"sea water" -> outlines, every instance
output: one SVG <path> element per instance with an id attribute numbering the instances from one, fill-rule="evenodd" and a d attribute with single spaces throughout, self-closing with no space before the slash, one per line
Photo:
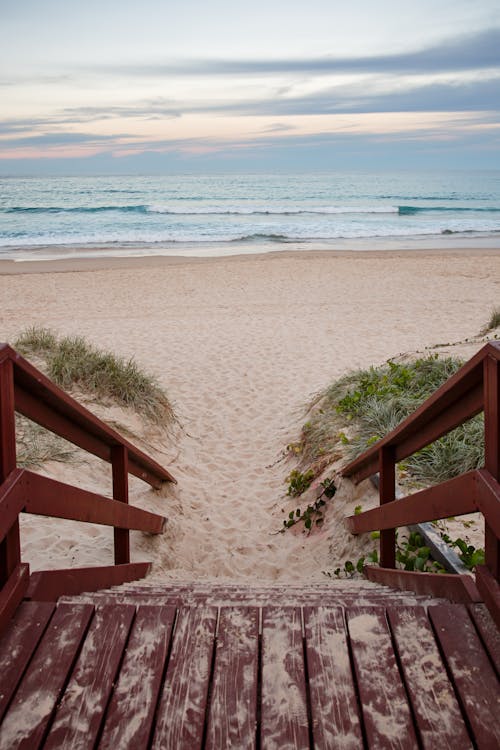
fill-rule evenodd
<path id="1" fill-rule="evenodd" d="M 281 175 L 196 175 L 92 177 L 0 178 L 0 259 L 26 260 L 59 257 L 153 254 L 222 255 L 281 249 L 364 248 L 402 247 L 475 245 L 488 244 L 500 248 L 500 171 L 425 173 L 341 173 Z"/>

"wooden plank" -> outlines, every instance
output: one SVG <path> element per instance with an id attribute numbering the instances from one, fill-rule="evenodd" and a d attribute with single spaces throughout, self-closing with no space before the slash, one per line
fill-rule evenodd
<path id="1" fill-rule="evenodd" d="M 174 607 L 158 606 L 140 606 L 137 611 L 122 665 L 117 685 L 113 693 L 107 713 L 105 726 L 99 745 L 99 750 L 141 750 L 148 747 L 152 726 L 173 627 L 176 611 Z"/>
<path id="2" fill-rule="evenodd" d="M 114 446 L 111 450 L 112 473 L 113 491 L 113 498 L 117 501 L 128 504 L 129 500 L 128 481 L 128 451 L 124 445 Z M 130 562 L 130 537 L 128 529 L 114 527 L 114 560 L 115 564 L 124 564 Z"/>
<path id="3" fill-rule="evenodd" d="M 420 607 L 389 607 L 387 611 L 391 628 L 402 668 L 407 690 L 413 709 L 418 731 L 424 750 L 445 749 L 451 750 L 473 748 L 453 688 L 448 679 L 445 667 L 424 609 Z"/>
<path id="4" fill-rule="evenodd" d="M 415 594 L 437 598 L 444 598 L 454 602 L 463 603 L 468 603 L 482 600 L 471 576 L 443 573 L 431 573 L 384 568 L 370 565 L 364 567 L 364 573 L 368 580 L 400 590 L 414 592 Z"/>
<path id="5" fill-rule="evenodd" d="M 75 661 L 82 640 L 94 609 L 92 605 L 80 604 L 59 604 L 48 626 L 9 708 L 0 730 L 0 750 L 10 750 L 14 748 L 29 750 L 35 750 L 41 746 L 46 730 L 66 681 Z"/>
<path id="6" fill-rule="evenodd" d="M 347 640 L 343 611 L 340 607 L 303 607 L 307 663 L 308 669 L 314 746 L 320 748 L 341 748 L 345 750 L 358 750 L 363 747 L 363 740 Z"/>
<path id="7" fill-rule="evenodd" d="M 484 604 L 473 604 L 469 606 L 469 611 L 476 627 L 480 635 L 486 650 L 495 669 L 498 678 L 500 675 L 500 630 L 495 623 L 490 613 Z"/>
<path id="8" fill-rule="evenodd" d="M 220 748 L 237 748 L 241 750 L 253 750 L 256 745 L 257 697 L 259 642 L 259 610 L 255 607 L 222 607 L 220 613 L 214 670 L 208 719 L 208 728 L 205 747 L 209 750 L 220 750 Z"/>
<path id="9" fill-rule="evenodd" d="M 471 471 L 441 484 L 431 487 L 364 512 L 356 516 L 351 516 L 346 519 L 346 526 L 354 533 L 363 533 L 374 530 L 394 528 L 420 522 L 433 520 L 476 511 L 477 505 L 475 500 L 476 492 L 476 471 Z"/>
<path id="10" fill-rule="evenodd" d="M 29 564 L 19 564 L 15 569 L 5 584 L 0 590 L 0 635 L 7 628 L 14 613 L 27 591 L 29 583 Z"/>
<path id="11" fill-rule="evenodd" d="M 34 600 L 57 601 L 59 597 L 76 595 L 86 592 L 92 592 L 140 579 L 146 576 L 151 568 L 151 563 L 131 563 L 124 565 L 118 565 L 43 571 L 34 572 L 31 576 L 27 597 Z"/>
<path id="12" fill-rule="evenodd" d="M 156 750 L 167 748 L 174 750 L 195 750 L 202 747 L 208 691 L 217 619 L 217 609 L 205 607 L 188 608 L 184 607 L 179 610 L 173 638 L 173 644 L 157 716 L 157 722 L 152 747 Z"/>
<path id="13" fill-rule="evenodd" d="M 25 512 L 41 515 L 139 530 L 151 533 L 162 533 L 167 519 L 158 515 L 74 486 L 66 484 L 30 471 L 26 470 L 24 475 L 26 482 L 26 497 Z"/>
<path id="14" fill-rule="evenodd" d="M 460 701 L 462 710 L 466 716 L 478 749 L 500 747 L 500 693 L 497 679 L 492 666 L 464 605 L 450 604 L 429 607 L 429 616 L 431 620 L 450 674 Z"/>
<path id="15" fill-rule="evenodd" d="M 97 608 L 75 667 L 60 704 L 57 709 L 53 723 L 44 746 L 45 750 L 52 750 L 63 747 L 70 747 L 74 750 L 86 750 L 94 746 L 127 640 L 136 607 L 128 605 L 114 605 Z"/>
<path id="16" fill-rule="evenodd" d="M 0 641 L 0 720 L 1 720 L 35 649 L 55 608 L 54 604 L 50 603 L 30 602 L 23 602 L 17 610 L 9 625 L 8 629 L 3 635 Z"/>
<path id="17" fill-rule="evenodd" d="M 355 608 L 346 609 L 347 623 L 364 726 L 368 747 L 395 750 L 416 750 L 418 746 L 409 705 L 393 649 L 384 609 L 372 607 Z"/>
<path id="18" fill-rule="evenodd" d="M 267 750 L 309 750 L 309 724 L 306 692 L 305 671 L 300 607 L 265 607 L 262 611 L 262 688 L 261 711 L 261 746 Z"/>

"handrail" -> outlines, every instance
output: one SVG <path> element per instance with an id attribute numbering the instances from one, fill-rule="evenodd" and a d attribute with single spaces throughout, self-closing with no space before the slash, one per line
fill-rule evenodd
<path id="1" fill-rule="evenodd" d="M 500 342 L 489 342 L 414 412 L 390 433 L 344 467 L 341 473 L 357 483 L 379 471 L 380 506 L 360 514 L 346 519 L 346 525 L 353 533 L 380 530 L 380 565 L 386 568 L 395 568 L 395 531 L 396 527 L 462 514 L 481 511 L 485 519 L 485 563 L 487 571 L 497 587 L 500 580 Z M 484 411 L 485 425 L 485 468 L 465 473 L 451 480 L 396 500 L 395 483 L 395 465 L 482 411 Z M 500 607 L 498 599 L 494 606 Z M 488 597 L 493 589 L 490 585 Z"/>
<path id="2" fill-rule="evenodd" d="M 98 568 L 94 574 L 84 569 L 51 572 L 48 589 L 61 592 L 70 580 L 73 592 L 80 584 L 88 587 L 91 577 L 95 587 L 127 580 L 145 574 L 149 564 L 140 563 L 130 564 L 129 530 L 134 529 L 157 534 L 163 532 L 165 517 L 128 505 L 128 475 L 133 474 L 156 488 L 166 481 L 177 482 L 170 472 L 137 448 L 57 386 L 7 344 L 0 344 L 0 627 L 26 593 L 29 582 L 28 566 L 21 562 L 19 522 L 19 512 L 25 512 L 114 526 L 114 563 L 121 568 Z M 112 465 L 113 499 L 50 479 L 34 472 L 18 468 L 16 458 L 15 411 Z M 44 588 L 43 573 L 39 573 L 35 590 L 40 593 Z"/>
<path id="3" fill-rule="evenodd" d="M 389 447 L 394 448 L 396 462 L 401 461 L 482 411 L 484 407 L 483 383 L 485 362 L 489 358 L 500 361 L 500 342 L 489 342 L 459 370 L 438 389 L 417 409 L 388 434 L 343 468 L 342 474 L 353 478 L 356 483 L 370 476 L 378 471 L 379 453 L 382 448 Z"/>
<path id="4" fill-rule="evenodd" d="M 111 449 L 120 444 L 128 450 L 129 472 L 156 488 L 166 481 L 177 483 L 175 479 L 167 470 L 134 446 L 111 427 L 103 422 L 54 383 L 7 344 L 0 344 L 0 363 L 10 360 L 13 366 L 15 407 L 18 412 L 63 438 L 106 461 L 111 463 Z"/>

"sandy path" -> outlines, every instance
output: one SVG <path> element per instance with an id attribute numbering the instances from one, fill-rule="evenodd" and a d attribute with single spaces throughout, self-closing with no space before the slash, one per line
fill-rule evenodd
<path id="1" fill-rule="evenodd" d="M 158 446 L 180 484 L 157 495 L 134 482 L 134 502 L 167 513 L 170 531 L 159 541 L 135 537 L 136 559 L 154 555 L 158 574 L 193 578 L 209 575 L 266 579 L 318 577 L 344 554 L 349 541 L 338 527 L 344 509 L 332 514 L 326 529 L 317 536 L 270 535 L 281 526 L 286 487 L 284 480 L 292 465 L 277 461 L 286 443 L 296 438 L 303 416 L 302 407 L 310 395 L 350 368 L 381 362 L 392 355 L 476 334 L 500 299 L 500 252 L 480 250 L 476 253 L 419 253 L 288 254 L 144 265 L 88 271 L 0 276 L 1 339 L 11 340 L 28 324 L 44 325 L 62 333 L 83 334 L 96 344 L 135 359 L 159 377 L 174 402 L 185 431 L 177 446 Z M 26 556 L 35 568 L 62 565 L 69 554 L 78 564 L 109 562 L 109 531 L 79 530 L 69 543 L 65 537 L 68 531 L 55 533 L 53 522 L 36 520 L 27 533 Z M 106 489 L 107 476 L 101 467 L 86 485 Z M 82 475 L 73 467 L 56 467 L 53 471 L 67 479 Z"/>

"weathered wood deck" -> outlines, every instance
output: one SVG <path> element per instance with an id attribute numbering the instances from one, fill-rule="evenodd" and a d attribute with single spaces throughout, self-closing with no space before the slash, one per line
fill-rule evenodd
<path id="1" fill-rule="evenodd" d="M 414 748 L 498 748 L 500 744 L 500 697 L 498 679 L 500 664 L 500 634 L 483 604 L 431 604 L 421 598 L 389 593 L 373 584 L 356 591 L 325 594 L 326 588 L 299 591 L 292 587 L 285 607 L 286 591 L 236 592 L 219 587 L 216 601 L 198 593 L 182 596 L 182 589 L 141 588 L 64 599 L 58 603 L 23 601 L 0 643 L 0 748 L 127 748 L 218 749 L 225 748 L 353 748 Z"/>

